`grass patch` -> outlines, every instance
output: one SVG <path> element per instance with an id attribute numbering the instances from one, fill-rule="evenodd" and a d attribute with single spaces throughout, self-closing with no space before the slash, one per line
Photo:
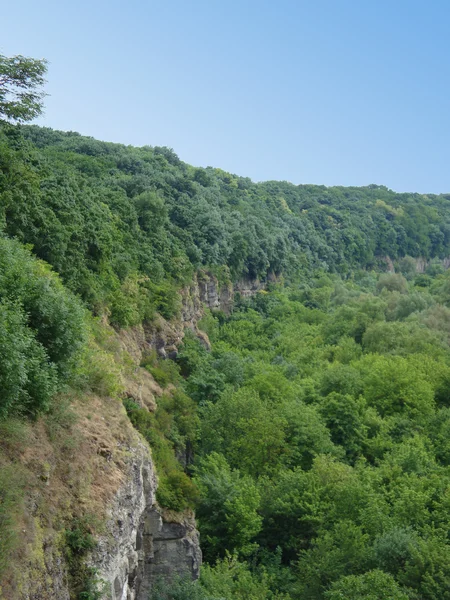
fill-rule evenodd
<path id="1" fill-rule="evenodd" d="M 19 523 L 19 519 L 22 512 L 26 477 L 22 469 L 17 465 L 12 465 L 4 466 L 0 465 L 0 578 L 9 565 L 11 560 L 12 554 L 18 545 L 19 539 L 18 533 Z"/>

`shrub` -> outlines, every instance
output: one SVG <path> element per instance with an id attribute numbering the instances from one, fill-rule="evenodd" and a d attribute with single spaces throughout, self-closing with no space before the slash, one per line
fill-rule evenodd
<path id="1" fill-rule="evenodd" d="M 97 570 L 86 565 L 86 560 L 87 556 L 96 546 L 96 542 L 92 532 L 97 519 L 87 515 L 80 518 L 75 518 L 71 523 L 69 528 L 65 530 L 65 552 L 69 570 L 69 581 L 71 591 L 78 600 L 99 600 L 104 597 L 103 583 L 97 576 Z"/>
<path id="2" fill-rule="evenodd" d="M 0 400 L 0 419 L 12 413 L 35 416 L 47 410 L 51 398 L 71 374 L 76 359 L 86 340 L 85 313 L 80 302 L 64 288 L 58 278 L 47 265 L 31 257 L 30 252 L 16 241 L 0 238 L 0 354 L 2 358 L 0 366 L 0 386 L 2 393 Z"/>
<path id="3" fill-rule="evenodd" d="M 176 363 L 170 360 L 160 359 L 157 357 L 156 352 L 152 352 L 144 358 L 141 364 L 144 368 L 146 368 L 162 388 L 166 388 L 170 383 L 175 384 L 181 380 L 179 372 L 179 368 Z"/>
<path id="4" fill-rule="evenodd" d="M 352 575 L 344 577 L 333 583 L 329 591 L 325 592 L 325 596 L 326 600 L 407 600 L 411 597 L 404 592 L 391 575 L 379 570 L 374 570 L 360 575 Z"/>
<path id="5" fill-rule="evenodd" d="M 52 395 L 56 392 L 58 380 L 56 366 L 48 360 L 48 356 L 43 346 L 37 341 L 33 331 L 27 327 L 25 315 L 18 304 L 14 304 L 2 302 L 0 306 L 0 355 L 2 359 L 0 363 L 0 387 L 2 391 L 0 398 L 0 418 L 4 418 L 11 413 L 35 415 L 47 409 Z"/>

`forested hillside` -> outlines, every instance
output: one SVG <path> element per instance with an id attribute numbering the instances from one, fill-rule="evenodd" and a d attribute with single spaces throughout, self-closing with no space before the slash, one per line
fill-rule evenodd
<path id="1" fill-rule="evenodd" d="M 11 559 L 24 560 L 19 535 L 27 531 L 23 506 L 36 511 L 32 467 L 19 468 L 26 439 L 41 426 L 64 464 L 83 451 L 71 437 L 71 403 L 80 402 L 85 423 L 95 420 L 93 396 L 110 399 L 109 415 L 122 400 L 131 422 L 151 446 L 159 476 L 158 503 L 171 511 L 196 510 L 205 562 L 199 581 L 165 581 L 152 592 L 151 600 L 277 599 L 282 600 L 450 600 L 450 278 L 445 269 L 450 253 L 450 195 L 398 194 L 381 186 L 334 188 L 278 182 L 256 183 L 212 167 L 198 169 L 182 162 L 171 149 L 156 147 L 133 148 L 33 126 L 0 124 L 0 357 L 0 573 L 11 577 Z M 180 317 L 183 290 L 202 272 L 228 287 L 241 280 L 259 280 L 259 291 L 250 298 L 237 298 L 231 314 L 205 310 L 199 325 L 211 342 L 188 331 L 169 361 L 153 350 L 140 363 L 158 384 L 161 394 L 152 410 L 125 393 L 120 378 L 133 368 L 114 342 L 122 330 L 162 318 L 168 323 Z M 77 488 L 78 513 L 64 496 L 58 530 L 74 599 L 101 599 L 100 583 L 85 564 L 101 526 L 89 520 L 86 497 Z M 47 486 L 49 468 L 39 465 L 37 480 Z M 37 508 L 57 521 L 51 502 Z M 72 480 L 64 471 L 60 477 L 72 489 Z"/>
<path id="2" fill-rule="evenodd" d="M 353 269 L 377 266 L 384 257 L 397 258 L 404 257 L 443 258 L 450 255 L 450 196 L 398 194 L 378 185 L 365 188 L 331 188 L 275 182 L 257 184 L 214 168 L 194 168 L 184 163 L 168 148 L 135 148 L 101 142 L 72 133 L 63 133 L 31 126 L 19 129 L 3 127 L 1 132 L 2 210 L 5 234 L 31 245 L 36 255 L 53 266 L 70 289 L 78 294 L 97 315 L 108 306 L 112 322 L 119 326 L 130 325 L 150 316 L 155 308 L 171 315 L 174 309 L 171 292 L 190 280 L 194 271 L 203 266 L 215 269 L 225 268 L 233 280 L 241 277 L 264 278 L 273 273 L 294 280 L 310 275 L 318 268 L 347 275 Z"/>

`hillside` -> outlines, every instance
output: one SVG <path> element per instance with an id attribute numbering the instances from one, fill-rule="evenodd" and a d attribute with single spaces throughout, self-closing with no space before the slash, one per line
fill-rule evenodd
<path id="1" fill-rule="evenodd" d="M 10 600 L 178 599 L 378 600 L 444 600 L 450 597 L 449 434 L 450 352 L 450 195 L 398 194 L 382 186 L 340 188 L 272 182 L 256 183 L 215 168 L 196 168 L 182 162 L 169 148 L 134 148 L 34 126 L 12 126 L 0 125 L 0 205 L 2 210 L 0 248 L 0 596 Z"/>
<path id="2" fill-rule="evenodd" d="M 53 266 L 70 289 L 80 295 L 90 308 L 99 313 L 108 305 L 114 324 L 122 326 L 139 322 L 156 308 L 170 314 L 170 291 L 189 281 L 197 268 L 224 269 L 233 281 L 242 277 L 263 279 L 272 274 L 295 280 L 321 269 L 346 276 L 353 268 L 373 268 L 387 255 L 393 260 L 403 257 L 444 258 L 450 255 L 449 196 L 398 194 L 379 186 L 363 188 L 330 188 L 274 182 L 258 184 L 213 168 L 194 168 L 180 161 L 174 152 L 167 148 L 135 148 L 101 142 L 70 133 L 63 133 L 30 126 L 2 131 L 2 195 L 6 234 L 32 246 L 36 255 Z"/>

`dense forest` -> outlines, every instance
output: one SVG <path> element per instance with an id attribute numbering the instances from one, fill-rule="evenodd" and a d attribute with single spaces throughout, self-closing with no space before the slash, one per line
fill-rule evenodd
<path id="1" fill-rule="evenodd" d="M 276 599 L 281 600 L 450 600 L 450 279 L 443 260 L 450 256 L 450 195 L 398 194 L 382 186 L 336 188 L 275 182 L 256 183 L 215 168 L 195 168 L 181 161 L 170 148 L 153 147 L 133 148 L 42 127 L 0 124 L 0 391 L 0 571 L 6 569 L 14 543 L 19 496 L 26 487 L 8 463 L 11 440 L 20 435 L 20 422 L 65 420 L 60 411 L 61 398 L 101 388 L 106 395 L 121 396 L 108 353 L 105 330 L 111 325 L 117 331 L 161 316 L 168 321 L 180 313 L 180 291 L 203 269 L 224 283 L 257 279 L 266 287 L 251 298 L 238 299 L 231 314 L 207 311 L 199 325 L 209 336 L 210 350 L 188 331 L 174 361 L 150 353 L 143 365 L 165 391 L 154 413 L 123 397 L 129 419 L 151 446 L 159 474 L 158 502 L 171 510 L 195 508 L 205 561 L 199 581 L 164 582 L 152 595 L 152 600 Z M 73 554 L 83 556 L 96 542 L 87 534 L 80 542 L 77 527 L 66 535 Z M 75 597 L 86 600 L 102 598 L 86 577 Z"/>
<path id="2" fill-rule="evenodd" d="M 79 295 L 95 315 L 109 310 L 112 324 L 125 327 L 150 317 L 155 309 L 169 316 L 173 313 L 174 291 L 189 280 L 197 268 L 225 269 L 232 280 L 242 277 L 265 279 L 273 273 L 294 281 L 312 274 L 318 269 L 341 274 L 345 278 L 353 269 L 378 267 L 388 255 L 393 260 L 404 257 L 444 258 L 450 255 L 450 196 L 397 194 L 381 186 L 361 188 L 331 188 L 275 182 L 258 183 L 212 168 L 194 168 L 182 162 L 171 149 L 156 147 L 133 148 L 33 126 L 3 128 L 0 138 L 2 221 L 5 234 L 33 247 L 33 252 L 58 272 L 69 289 Z"/>

